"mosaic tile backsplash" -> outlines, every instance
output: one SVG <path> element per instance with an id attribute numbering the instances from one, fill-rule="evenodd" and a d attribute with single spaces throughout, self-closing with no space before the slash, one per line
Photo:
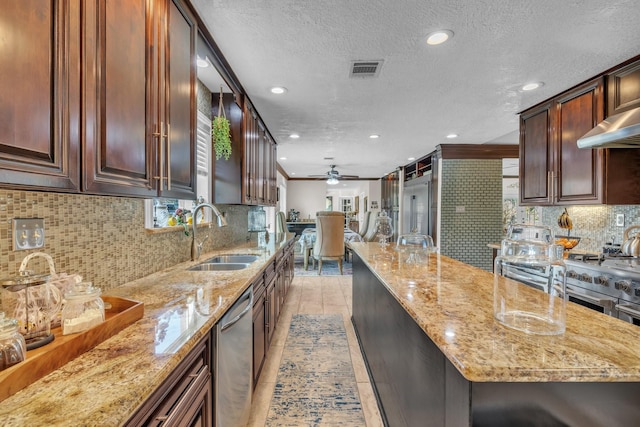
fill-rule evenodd
<path id="1" fill-rule="evenodd" d="M 182 230 L 157 232 L 144 229 L 144 200 L 133 198 L 64 194 L 41 192 L 0 190 L 0 264 L 2 277 L 15 276 L 24 257 L 33 252 L 40 251 L 52 256 L 57 272 L 75 273 L 105 290 L 189 260 L 191 237 L 187 237 Z M 225 214 L 229 225 L 223 228 L 215 227 L 198 229 L 198 240 L 210 234 L 203 247 L 203 252 L 244 243 L 251 237 L 247 232 L 249 206 L 233 205 L 216 205 Z M 18 251 L 12 251 L 12 222 L 13 218 L 45 218 L 45 245 L 43 249 Z M 38 273 L 48 273 L 48 266 L 38 257 L 29 262 L 28 268 Z"/>
<path id="2" fill-rule="evenodd" d="M 574 250 L 594 252 L 601 252 L 603 244 L 614 242 L 618 244 L 622 244 L 624 230 L 632 225 L 640 225 L 640 206 L 636 205 L 618 206 L 570 206 L 566 209 L 573 222 L 573 229 L 570 234 L 582 238 Z M 564 207 L 540 207 L 541 217 L 540 223 L 551 226 L 556 235 L 567 235 L 566 231 L 557 226 L 557 218 L 562 214 Z M 616 226 L 616 217 L 619 213 L 624 215 L 624 226 Z"/>

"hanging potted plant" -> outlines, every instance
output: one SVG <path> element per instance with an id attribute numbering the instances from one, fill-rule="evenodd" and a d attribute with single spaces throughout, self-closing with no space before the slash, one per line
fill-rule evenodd
<path id="1" fill-rule="evenodd" d="M 230 125 L 226 117 L 223 102 L 223 92 L 221 86 L 220 90 L 218 115 L 212 120 L 212 129 L 211 134 L 214 146 L 215 156 L 216 154 L 216 161 L 222 157 L 227 161 L 230 157 L 232 150 L 231 144 Z"/>

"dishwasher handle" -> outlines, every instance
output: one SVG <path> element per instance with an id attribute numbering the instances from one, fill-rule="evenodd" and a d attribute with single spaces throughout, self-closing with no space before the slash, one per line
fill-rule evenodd
<path id="1" fill-rule="evenodd" d="M 251 311 L 253 304 L 253 293 L 249 291 L 242 296 L 240 300 L 237 301 L 235 305 L 239 304 L 248 299 L 247 307 L 240 313 L 235 317 L 225 324 L 220 326 L 220 331 L 222 332 L 234 325 L 236 323 L 250 311 Z"/>

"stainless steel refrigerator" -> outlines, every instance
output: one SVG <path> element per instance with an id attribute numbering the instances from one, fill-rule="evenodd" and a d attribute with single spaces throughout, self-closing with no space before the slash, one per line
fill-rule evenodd
<path id="1" fill-rule="evenodd" d="M 420 177 L 405 182 L 403 190 L 402 229 L 402 233 L 408 233 L 414 231 L 432 236 L 430 216 L 431 212 L 430 206 L 431 200 L 431 172 Z"/>

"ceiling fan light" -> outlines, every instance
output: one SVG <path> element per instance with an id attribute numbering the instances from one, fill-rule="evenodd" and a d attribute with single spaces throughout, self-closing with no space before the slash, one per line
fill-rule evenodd
<path id="1" fill-rule="evenodd" d="M 328 179 L 327 179 L 326 183 L 329 185 L 335 185 L 339 183 L 339 180 L 333 176 Z"/>

